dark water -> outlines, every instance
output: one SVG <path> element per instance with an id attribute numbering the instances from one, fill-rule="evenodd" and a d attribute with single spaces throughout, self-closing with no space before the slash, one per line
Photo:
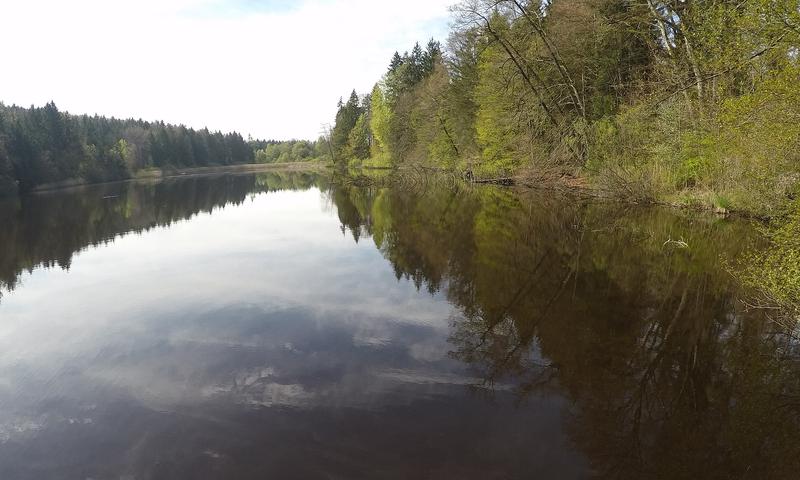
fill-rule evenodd
<path id="1" fill-rule="evenodd" d="M 30 197 L 0 206 L 0 479 L 323 478 L 797 478 L 800 467 L 800 396 L 797 343 L 758 312 L 747 312 L 739 299 L 746 298 L 724 265 L 758 239 L 748 223 L 491 188 L 458 191 L 340 187 L 309 175 L 267 175 L 184 179 L 154 184 L 125 184 Z M 686 249 L 668 240 L 686 241 Z"/>

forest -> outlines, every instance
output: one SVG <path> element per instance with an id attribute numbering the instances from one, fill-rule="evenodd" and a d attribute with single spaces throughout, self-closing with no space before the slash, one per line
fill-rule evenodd
<path id="1" fill-rule="evenodd" d="M 340 164 L 380 167 L 424 166 L 458 172 L 467 177 L 487 180 L 512 178 L 527 185 L 556 182 L 582 186 L 627 200 L 736 211 L 766 218 L 782 215 L 795 197 L 800 176 L 800 6 L 796 0 L 707 1 L 685 0 L 535 0 L 465 0 L 453 7 L 453 27 L 444 46 L 434 40 L 391 58 L 387 71 L 370 92 L 340 101 L 335 123 L 328 135 L 333 159 Z"/>
<path id="2" fill-rule="evenodd" d="M 396 52 L 372 90 L 339 100 L 335 121 L 318 140 L 246 140 L 239 134 L 194 130 L 181 125 L 61 113 L 52 102 L 42 107 L 0 106 L 0 192 L 26 191 L 43 184 L 75 179 L 90 183 L 133 177 L 139 170 L 250 163 L 276 163 L 319 160 L 345 167 L 401 168 L 416 165 L 483 181 L 509 180 L 528 185 L 552 184 L 585 187 L 599 193 L 628 200 L 739 212 L 763 218 L 783 217 L 792 209 L 800 178 L 800 5 L 797 0 L 706 1 L 686 0 L 464 0 L 452 7 L 452 28 L 444 45 L 433 39 L 402 54 Z"/>
<path id="3" fill-rule="evenodd" d="M 368 93 L 355 92 L 339 100 L 335 121 L 318 140 L 265 141 L 156 122 L 61 113 L 52 102 L 36 109 L 0 105 L 0 193 L 13 193 L 64 180 L 99 182 L 133 177 L 141 170 L 249 163 L 277 163 L 318 160 L 341 168 L 382 168 L 448 172 L 469 180 L 576 188 L 634 203 L 652 203 L 743 214 L 767 220 L 768 248 L 750 258 L 749 282 L 765 292 L 765 303 L 786 305 L 800 313 L 800 203 L 796 200 L 800 186 L 800 8 L 798 0 L 636 0 L 464 0 L 452 7 L 452 28 L 445 43 L 432 40 L 390 57 L 386 72 Z"/>
<path id="4" fill-rule="evenodd" d="M 238 133 L 211 132 L 207 128 L 196 130 L 184 126 L 130 119 L 124 120 L 99 116 L 73 115 L 61 111 L 51 102 L 42 107 L 25 108 L 0 104 L 0 196 L 25 192 L 45 184 L 67 181 L 76 181 L 80 183 L 97 183 L 132 178 L 140 171 L 151 169 L 169 170 L 178 168 L 278 162 L 306 161 L 316 157 L 315 143 L 304 141 L 246 140 Z"/>

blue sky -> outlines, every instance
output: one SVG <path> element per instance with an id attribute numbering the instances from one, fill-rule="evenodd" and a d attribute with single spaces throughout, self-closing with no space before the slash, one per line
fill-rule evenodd
<path id="1" fill-rule="evenodd" d="M 417 40 L 424 44 L 430 36 L 444 41 L 450 19 L 448 7 L 455 0 L 313 0 L 295 1 L 263 0 L 146 0 L 119 2 L 100 0 L 45 0 L 37 2 L 0 2 L 0 18 L 4 18 L 4 28 L 0 30 L 4 71 L 13 73 L 0 76 L 0 102 L 39 106 L 51 100 L 70 112 L 141 118 L 223 130 L 235 130 L 261 138 L 316 138 L 323 124 L 333 120 L 337 100 L 354 89 L 367 93 L 384 72 L 393 51 L 409 50 Z"/>

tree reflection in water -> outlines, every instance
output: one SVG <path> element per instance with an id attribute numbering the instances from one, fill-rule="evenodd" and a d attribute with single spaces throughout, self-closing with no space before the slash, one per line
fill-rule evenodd
<path id="1" fill-rule="evenodd" d="M 153 228 L 168 226 L 175 222 L 189 219 L 200 213 L 210 213 L 229 204 L 238 205 L 255 193 L 289 189 L 305 190 L 318 185 L 325 185 L 325 180 L 309 173 L 265 173 L 257 175 L 236 175 L 206 176 L 172 179 L 154 183 L 127 182 L 77 188 L 70 192 L 62 191 L 26 196 L 20 200 L 0 200 L 0 243 L 4 250 L 0 258 L 0 294 L 5 290 L 13 290 L 21 273 L 41 266 L 69 269 L 74 254 L 87 248 L 109 242 L 119 235 L 145 232 Z"/>
<path id="2" fill-rule="evenodd" d="M 0 291 L 14 288 L 22 272 L 41 266 L 68 268 L 75 253 L 127 233 L 138 233 L 243 201 L 256 192 L 318 187 L 355 241 L 372 240 L 400 278 L 412 280 L 418 289 L 443 293 L 458 313 L 451 319 L 451 356 L 467 364 L 481 380 L 477 390 L 512 389 L 519 401 L 556 392 L 571 401 L 565 420 L 573 442 L 588 458 L 600 478 L 668 478 L 793 477 L 800 468 L 800 377 L 797 366 L 799 346 L 792 334 L 773 325 L 763 313 L 747 311 L 738 299 L 745 293 L 721 265 L 760 239 L 746 222 L 683 214 L 660 209 L 631 207 L 500 188 L 450 189 L 360 188 L 330 184 L 325 178 L 303 174 L 266 174 L 181 179 L 151 184 L 131 183 L 92 187 L 89 194 L 33 196 L 0 205 L 0 246 Z M 687 245 L 666 241 L 681 238 Z"/>
<path id="3" fill-rule="evenodd" d="M 771 323 L 761 312 L 748 312 L 738 300 L 744 293 L 721 264 L 758 240 L 748 223 L 659 210 L 556 198 L 547 195 L 490 188 L 463 191 L 433 190 L 421 192 L 335 188 L 332 194 L 342 224 L 357 240 L 368 233 L 401 276 L 432 292 L 442 290 L 461 313 L 452 320 L 452 356 L 470 365 L 483 379 L 482 387 L 512 387 L 520 400 L 557 390 L 573 401 L 567 421 L 575 444 L 588 455 L 599 478 L 743 478 L 756 471 L 760 477 L 789 477 L 800 467 L 800 378 L 797 367 L 799 349 L 795 336 Z M 687 245 L 666 241 L 681 237 Z"/>

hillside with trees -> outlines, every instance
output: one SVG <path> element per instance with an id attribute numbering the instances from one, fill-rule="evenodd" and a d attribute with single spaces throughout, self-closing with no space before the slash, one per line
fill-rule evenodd
<path id="1" fill-rule="evenodd" d="M 309 161 L 320 156 L 316 142 L 303 141 L 245 140 L 239 132 L 225 133 L 206 129 L 196 130 L 180 125 L 129 119 L 124 120 L 99 116 L 75 115 L 60 111 L 52 101 L 43 107 L 25 108 L 0 104 L 0 196 L 24 192 L 45 184 L 69 181 L 84 183 L 96 183 L 130 178 L 140 171 L 150 169 L 170 170 L 179 168 L 236 165 L 240 164 Z"/>
<path id="2" fill-rule="evenodd" d="M 384 76 L 366 96 L 353 95 L 340 106 L 330 137 L 336 162 L 377 166 L 424 165 L 486 179 L 513 177 L 528 184 L 567 179 L 627 199 L 744 211 L 766 217 L 778 215 L 796 194 L 800 172 L 800 10 L 797 0 L 708 1 L 684 0 L 613 1 L 609 0 L 466 0 L 453 7 L 454 24 L 445 48 L 433 41 L 393 57 Z"/>
<path id="3" fill-rule="evenodd" d="M 254 159 L 253 148 L 237 133 L 211 132 L 207 129 L 195 130 L 186 127 L 139 120 L 122 120 L 97 116 L 73 115 L 59 111 L 53 102 L 39 108 L 33 107 L 28 108 L 0 106 L 0 190 L 7 192 L 26 191 L 43 184 L 76 179 L 92 183 L 130 178 L 136 171 L 149 168 L 171 168 L 252 163 Z"/>

